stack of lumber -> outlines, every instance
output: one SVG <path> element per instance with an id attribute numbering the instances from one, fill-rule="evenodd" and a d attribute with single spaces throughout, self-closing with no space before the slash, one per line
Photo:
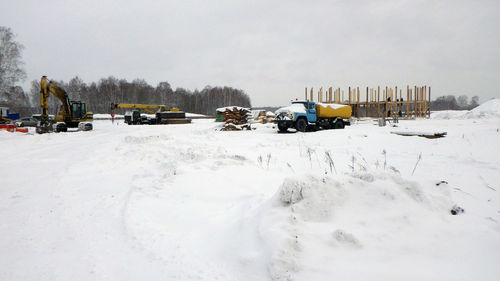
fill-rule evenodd
<path id="1" fill-rule="evenodd" d="M 275 114 L 269 111 L 262 110 L 258 110 L 253 112 L 254 120 L 255 123 L 262 123 L 260 124 L 272 123 L 276 117 Z"/>
<path id="2" fill-rule="evenodd" d="M 251 113 L 250 109 L 241 107 L 234 106 L 230 107 L 221 108 L 217 109 L 218 114 L 222 114 L 222 121 L 225 123 L 222 129 L 224 131 L 237 131 L 245 129 L 249 130 L 251 129 L 249 121 L 248 121 L 251 117 Z"/>

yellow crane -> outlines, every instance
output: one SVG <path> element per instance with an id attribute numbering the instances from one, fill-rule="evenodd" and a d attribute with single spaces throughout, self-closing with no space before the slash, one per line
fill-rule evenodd
<path id="1" fill-rule="evenodd" d="M 46 76 L 42 76 L 40 84 L 40 103 L 42 110 L 41 119 L 36 129 L 36 132 L 41 134 L 56 131 L 56 132 L 67 131 L 67 128 L 78 128 L 85 131 L 92 130 L 93 128 L 92 124 L 93 118 L 93 113 L 87 111 L 86 103 L 79 101 L 70 101 L 69 97 L 65 90 L 60 87 L 54 82 L 48 80 Z M 54 122 L 49 119 L 48 108 L 48 99 L 50 93 L 60 100 L 62 104 L 59 112 L 55 117 Z"/>

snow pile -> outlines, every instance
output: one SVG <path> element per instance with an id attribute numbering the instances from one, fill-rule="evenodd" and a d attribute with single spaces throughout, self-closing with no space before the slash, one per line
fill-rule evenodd
<path id="1" fill-rule="evenodd" d="M 318 103 L 316 104 L 326 109 L 327 108 L 337 109 L 342 108 L 348 106 L 346 105 L 339 104 L 327 103 Z"/>
<path id="2" fill-rule="evenodd" d="M 301 113 L 305 114 L 306 113 L 306 109 L 304 104 L 300 103 L 293 103 L 292 105 L 285 107 L 279 108 L 281 109 L 276 110 L 275 114 L 278 115 L 281 113 Z"/>
<path id="3" fill-rule="evenodd" d="M 443 119 L 447 120 L 454 119 L 471 119 L 494 118 L 500 118 L 500 99 L 493 99 L 484 103 L 469 111 L 463 110 L 454 110 L 436 111 L 431 113 L 431 119 Z"/>
<path id="4" fill-rule="evenodd" d="M 426 241 L 434 246 L 436 252 L 446 252 L 446 247 L 439 245 L 441 239 L 453 236 L 453 225 L 449 222 L 450 212 L 454 205 L 450 197 L 451 188 L 444 184 L 437 187 L 433 184 L 422 185 L 413 181 L 408 181 L 395 172 L 386 173 L 379 171 L 375 173 L 361 171 L 342 176 L 320 178 L 313 176 L 286 178 L 269 202 L 264 203 L 258 211 L 253 211 L 255 221 L 248 222 L 258 231 L 269 256 L 261 257 L 269 261 L 268 267 L 273 280 L 319 280 L 326 276 L 336 276 L 341 279 L 348 278 L 358 269 L 349 269 L 342 267 L 351 263 L 367 265 L 380 262 L 369 253 L 383 250 L 385 255 L 398 255 L 403 251 L 410 255 L 420 252 L 420 243 L 407 243 L 407 241 Z M 384 273 L 372 268 L 364 268 L 365 273 L 371 271 L 372 280 L 398 276 L 403 280 L 407 274 L 404 269 L 393 268 Z M 415 232 L 415 229 L 426 229 L 433 225 L 446 225 L 446 229 L 437 233 L 431 230 Z M 402 257 L 399 262 L 412 262 L 411 258 Z"/>
<path id="5" fill-rule="evenodd" d="M 471 110 L 467 113 L 463 117 L 469 119 L 484 118 L 500 118 L 500 99 L 493 99 L 486 102 Z"/>
<path id="6" fill-rule="evenodd" d="M 203 117 L 205 117 L 207 116 L 202 114 L 190 113 L 186 112 L 185 115 L 186 113 L 186 118 L 201 117 L 199 118 Z"/>
<path id="7" fill-rule="evenodd" d="M 228 106 L 226 107 L 217 108 L 216 111 L 216 112 L 223 113 L 227 111 L 228 110 L 232 111 L 233 110 L 246 110 L 248 109 L 243 107 L 237 106 Z"/>
<path id="8" fill-rule="evenodd" d="M 464 110 L 444 110 L 442 111 L 435 111 L 431 112 L 430 118 L 432 119 L 447 120 L 454 119 L 458 119 L 463 118 L 464 115 L 470 111 Z"/>

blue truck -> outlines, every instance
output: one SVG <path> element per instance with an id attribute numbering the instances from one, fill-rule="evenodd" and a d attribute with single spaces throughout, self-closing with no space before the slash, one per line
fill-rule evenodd
<path id="1" fill-rule="evenodd" d="M 337 104 L 319 103 L 311 101 L 295 101 L 289 106 L 280 108 L 276 112 L 276 117 L 274 121 L 277 124 L 279 132 L 286 132 L 289 128 L 293 128 L 299 131 L 304 132 L 309 129 L 339 129 L 344 128 L 345 125 L 350 125 L 349 119 L 352 115 L 352 111 L 351 107 L 347 105 Z"/>

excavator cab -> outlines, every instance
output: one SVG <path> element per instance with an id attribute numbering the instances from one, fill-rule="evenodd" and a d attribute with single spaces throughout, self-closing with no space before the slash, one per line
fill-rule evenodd
<path id="1" fill-rule="evenodd" d="M 74 120 L 79 120 L 84 118 L 87 112 L 86 105 L 87 104 L 79 101 L 75 101 L 71 103 L 71 114 L 72 114 L 71 118 Z"/>

